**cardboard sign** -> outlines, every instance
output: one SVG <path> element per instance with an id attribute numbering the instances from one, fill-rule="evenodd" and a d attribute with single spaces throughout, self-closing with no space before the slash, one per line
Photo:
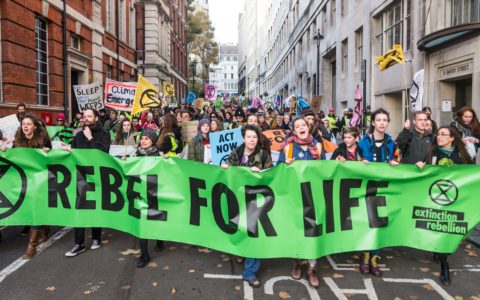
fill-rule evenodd
<path id="1" fill-rule="evenodd" d="M 292 114 L 296 114 L 297 110 L 297 97 L 292 96 L 290 99 L 289 108 L 290 108 L 289 113 Z"/>
<path id="2" fill-rule="evenodd" d="M 137 86 L 135 83 L 126 83 L 111 81 L 107 81 L 105 84 L 105 94 L 104 105 L 119 111 L 131 111 L 132 109 L 135 96 L 135 93 Z"/>
<path id="3" fill-rule="evenodd" d="M 204 163 L 208 164 L 212 164 L 212 155 L 211 146 L 209 145 L 204 145 Z"/>
<path id="4" fill-rule="evenodd" d="M 6 137 L 8 141 L 12 142 L 15 138 L 15 135 L 17 130 L 20 126 L 20 122 L 19 122 L 17 117 L 15 114 L 11 114 L 13 115 L 10 115 L 0 119 L 0 130 L 2 131 L 3 137 Z"/>
<path id="5" fill-rule="evenodd" d="M 313 96 L 313 97 L 311 101 L 311 109 L 316 113 L 318 113 L 320 110 L 323 99 L 323 96 Z"/>
<path id="6" fill-rule="evenodd" d="M 271 144 L 271 150 L 274 151 L 280 151 L 281 149 L 281 145 L 284 141 L 286 137 L 289 133 L 291 131 L 287 130 L 278 129 L 274 130 L 269 130 L 263 131 L 263 134 L 270 140 Z"/>
<path id="7" fill-rule="evenodd" d="M 228 162 L 229 157 L 232 150 L 243 144 L 243 140 L 240 127 L 236 129 L 211 133 L 209 135 L 211 147 L 212 157 L 212 164 L 219 166 Z"/>
<path id="8" fill-rule="evenodd" d="M 99 110 L 104 108 L 104 104 L 102 100 L 101 87 L 100 83 L 93 83 L 88 85 L 74 85 L 73 88 L 76 99 L 78 104 L 79 112 L 83 112 L 87 109 L 92 109 Z"/>
<path id="9" fill-rule="evenodd" d="M 193 104 L 195 108 L 200 109 L 202 109 L 202 106 L 204 105 L 202 105 L 205 100 L 202 98 L 197 98 L 194 102 L 194 104 Z"/>
<path id="10" fill-rule="evenodd" d="M 193 137 L 197 135 L 197 133 L 198 121 L 190 121 L 188 122 L 181 122 L 178 124 L 182 129 L 182 140 L 185 142 L 189 142 Z"/>

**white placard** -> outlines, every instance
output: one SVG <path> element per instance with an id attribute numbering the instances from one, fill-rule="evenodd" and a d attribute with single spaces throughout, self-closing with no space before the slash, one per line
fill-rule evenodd
<path id="1" fill-rule="evenodd" d="M 75 96 L 77 100 L 79 111 L 82 112 L 88 109 L 95 109 L 97 111 L 105 107 L 103 101 L 101 87 L 99 83 L 93 83 L 88 85 L 74 85 L 73 87 Z"/>
<path id="2" fill-rule="evenodd" d="M 451 112 L 452 110 L 452 104 L 451 106 L 452 101 L 448 100 L 443 100 L 442 103 L 442 112 Z"/>

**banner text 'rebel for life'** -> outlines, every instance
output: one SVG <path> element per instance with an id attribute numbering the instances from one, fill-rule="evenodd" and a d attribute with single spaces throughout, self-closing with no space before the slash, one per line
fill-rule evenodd
<path id="1" fill-rule="evenodd" d="M 428 167 L 421 171 L 415 166 L 400 165 L 394 168 L 386 164 L 348 162 L 341 164 L 336 161 L 298 161 L 289 166 L 284 164 L 260 173 L 252 173 L 248 168 L 234 167 L 224 170 L 218 167 L 189 161 L 156 157 L 132 158 L 125 161 L 111 157 L 97 150 L 51 151 L 47 154 L 39 150 L 25 149 L 12 149 L 0 154 L 0 225 L 54 225 L 78 227 L 107 227 L 123 231 L 144 238 L 168 240 L 203 246 L 246 257 L 266 258 L 281 257 L 315 258 L 334 253 L 374 249 L 392 246 L 406 246 L 430 251 L 451 253 L 480 220 L 480 214 L 475 197 L 480 193 L 479 178 L 480 170 L 478 166 Z"/>

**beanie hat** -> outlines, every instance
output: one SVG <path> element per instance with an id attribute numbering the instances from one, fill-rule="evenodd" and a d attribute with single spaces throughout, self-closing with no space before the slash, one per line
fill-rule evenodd
<path id="1" fill-rule="evenodd" d="M 147 128 L 142 131 L 141 136 L 146 136 L 152 140 L 153 144 L 155 144 L 157 142 L 158 136 L 156 132 L 156 131 Z"/>
<path id="2" fill-rule="evenodd" d="M 235 117 L 240 117 L 238 116 L 245 118 L 245 114 L 241 107 L 238 107 L 235 112 Z"/>
<path id="3" fill-rule="evenodd" d="M 200 131 L 201 127 L 205 124 L 209 124 L 210 126 L 210 120 L 205 118 L 204 118 L 200 120 L 199 121 L 197 128 L 197 130 L 200 134 Z"/>
<path id="4" fill-rule="evenodd" d="M 305 109 L 301 111 L 301 115 L 302 117 L 311 116 L 315 117 L 316 116 L 314 112 L 312 111 L 314 110 L 309 109 Z"/>

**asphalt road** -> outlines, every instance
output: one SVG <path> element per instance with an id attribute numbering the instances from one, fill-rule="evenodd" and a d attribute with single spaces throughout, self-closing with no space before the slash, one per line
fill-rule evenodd
<path id="1" fill-rule="evenodd" d="M 259 278 L 262 282 L 262 287 L 253 290 L 241 280 L 242 265 L 231 263 L 229 255 L 189 245 L 167 242 L 163 252 L 154 252 L 154 242 L 150 243 L 152 262 L 143 269 L 136 269 L 135 264 L 139 249 L 137 239 L 127 234 L 111 230 L 103 230 L 103 247 L 97 250 L 89 250 L 75 258 L 66 258 L 63 254 L 73 246 L 73 230 L 56 228 L 53 236 L 46 245 L 50 245 L 31 261 L 19 259 L 25 249 L 27 237 L 18 235 L 22 227 L 8 227 L 2 231 L 3 239 L 0 245 L 0 299 L 204 299 L 397 299 L 438 299 L 473 300 L 480 299 L 480 265 L 479 248 L 464 242 L 455 254 L 451 255 L 449 260 L 452 268 L 452 286 L 443 287 L 437 279 L 439 266 L 433 262 L 431 253 L 407 248 L 384 249 L 382 253 L 386 269 L 382 277 L 362 276 L 357 270 L 358 253 L 346 253 L 319 259 L 319 273 L 321 284 L 318 289 L 311 289 L 305 281 L 294 281 L 289 278 L 292 259 L 275 259 L 263 260 Z"/>

